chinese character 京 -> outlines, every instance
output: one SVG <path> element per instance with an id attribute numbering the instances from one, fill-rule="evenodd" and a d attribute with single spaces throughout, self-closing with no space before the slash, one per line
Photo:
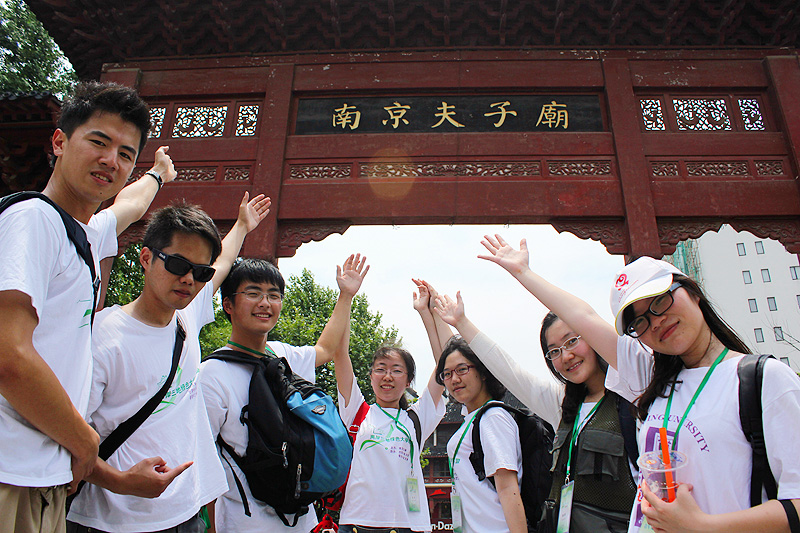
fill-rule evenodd
<path id="1" fill-rule="evenodd" d="M 355 106 L 351 106 L 345 103 L 342 107 L 335 109 L 332 119 L 334 127 L 341 126 L 343 130 L 347 126 L 349 126 L 351 130 L 357 129 L 359 125 L 361 116 L 361 112 L 357 110 Z"/>
<path id="2" fill-rule="evenodd" d="M 392 121 L 392 126 L 395 130 L 399 126 L 399 122 L 402 121 L 405 125 L 409 124 L 408 120 L 404 118 L 405 113 L 412 107 L 409 105 L 402 105 L 394 101 L 393 105 L 384 107 L 384 108 L 389 114 L 389 119 L 384 119 L 382 122 L 385 126 L 387 122 Z"/>

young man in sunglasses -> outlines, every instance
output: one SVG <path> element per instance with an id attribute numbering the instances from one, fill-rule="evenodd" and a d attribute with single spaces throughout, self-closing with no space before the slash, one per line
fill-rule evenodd
<path id="1" fill-rule="evenodd" d="M 43 194 L 75 220 L 62 219 L 56 208 L 37 198 L 16 202 L 0 214 L 0 338 L 0 528 L 0 532 L 25 531 L 64 531 L 66 493 L 93 469 L 98 450 L 99 435 L 84 421 L 90 385 L 93 302 L 100 278 L 93 280 L 90 270 L 67 235 L 66 223 L 83 230 L 91 247 L 96 276 L 100 272 L 99 260 L 117 253 L 117 235 L 144 214 L 162 184 L 173 180 L 176 172 L 164 146 L 156 150 L 154 166 L 139 180 L 124 188 L 144 145 L 150 126 L 149 109 L 133 89 L 109 83 L 86 82 L 77 85 L 72 96 L 64 101 L 52 141 L 53 169 Z M 117 196 L 112 207 L 96 213 L 102 202 Z"/>
<path id="2" fill-rule="evenodd" d="M 226 277 L 247 233 L 255 229 L 269 211 L 270 199 L 260 195 L 250 200 L 246 192 L 239 207 L 238 219 L 223 241 L 210 217 L 197 206 L 173 205 L 154 212 L 147 226 L 140 258 L 145 277 L 143 292 L 131 303 L 102 310 L 97 316 L 93 344 L 94 368 L 89 406 L 89 420 L 103 439 L 138 411 L 164 384 L 169 377 L 179 324 L 185 335 L 174 377 L 160 404 L 105 462 L 99 459 L 89 480 L 73 502 L 68 516 L 70 532 L 102 531 L 127 532 L 174 531 L 180 533 L 205 532 L 205 526 L 198 514 L 202 507 L 227 490 L 226 478 L 215 449 L 197 377 L 201 358 L 198 336 L 201 326 L 214 320 L 213 294 Z"/>

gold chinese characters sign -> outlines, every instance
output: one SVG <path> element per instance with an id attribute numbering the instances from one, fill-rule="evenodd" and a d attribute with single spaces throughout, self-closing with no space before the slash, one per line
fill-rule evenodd
<path id="1" fill-rule="evenodd" d="M 298 102 L 295 134 L 389 133 L 518 132 L 588 132 L 605 131 L 599 95 L 522 95 L 518 96 L 446 96 L 302 99 Z"/>

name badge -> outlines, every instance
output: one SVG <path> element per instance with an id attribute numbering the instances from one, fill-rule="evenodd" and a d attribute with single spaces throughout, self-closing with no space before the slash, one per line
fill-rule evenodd
<path id="1" fill-rule="evenodd" d="M 411 512 L 419 512 L 420 510 L 419 486 L 416 477 L 407 477 L 407 490 L 408 510 Z"/>
<path id="2" fill-rule="evenodd" d="M 563 486 L 561 491 L 557 527 L 557 533 L 568 533 L 569 531 L 574 488 L 574 481 L 570 481 Z"/>
<path id="3" fill-rule="evenodd" d="M 457 494 L 454 486 L 453 486 L 450 497 L 451 501 L 451 508 L 453 532 L 456 533 L 463 533 L 462 509 L 460 495 Z"/>

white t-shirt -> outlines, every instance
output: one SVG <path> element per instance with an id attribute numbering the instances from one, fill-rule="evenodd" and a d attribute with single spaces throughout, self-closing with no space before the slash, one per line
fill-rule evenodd
<path id="1" fill-rule="evenodd" d="M 239 417 L 243 407 L 249 403 L 249 388 L 253 367 L 216 360 L 207 360 L 201 365 L 200 376 L 204 400 L 214 439 L 219 435 L 240 455 L 244 456 L 248 441 L 247 427 L 240 422 Z M 272 507 L 253 497 L 244 474 L 228 454 L 219 450 L 230 463 L 243 486 L 251 513 L 250 517 L 246 516 L 240 494 L 228 462 L 222 460 L 227 477 L 229 490 L 215 502 L 215 520 L 217 532 L 253 533 L 274 532 L 297 533 L 310 531 L 318 522 L 313 508 L 299 519 L 295 528 L 285 526 Z M 294 373 L 311 382 L 315 382 L 315 370 L 316 352 L 314 346 L 296 347 L 283 343 L 270 341 L 267 345 L 280 357 L 285 357 Z"/>
<path id="2" fill-rule="evenodd" d="M 176 478 L 158 498 L 150 499 L 114 493 L 87 483 L 72 504 L 68 517 L 71 521 L 104 531 L 123 532 L 158 531 L 181 524 L 199 512 L 200 507 L 213 500 L 227 490 L 225 475 L 216 451 L 198 381 L 201 354 L 198 338 L 200 327 L 213 320 L 213 284 L 208 283 L 184 310 L 178 310 L 167 327 L 153 327 L 140 322 L 115 305 L 97 314 L 93 343 L 94 370 L 89 409 L 89 420 L 103 440 L 121 423 L 137 412 L 161 387 L 170 371 L 176 331 L 176 316 L 180 317 L 186 336 L 177 371 L 170 388 L 159 406 L 107 461 L 109 465 L 121 471 L 127 470 L 145 458 L 160 456 L 170 468 L 191 460 L 195 463 Z"/>
<path id="3" fill-rule="evenodd" d="M 396 527 L 409 528 L 414 531 L 432 531 L 424 480 L 419 458 L 420 445 L 414 441 L 412 454 L 409 438 L 396 425 L 391 417 L 398 417 L 398 409 L 385 408 L 385 414 L 377 404 L 372 404 L 356 436 L 354 454 L 339 523 L 375 527 Z M 420 422 L 421 438 L 423 444 L 435 429 L 445 413 L 445 402 L 442 397 L 436 405 L 426 386 L 419 400 L 408 408 L 417 413 Z M 351 425 L 364 398 L 354 378 L 347 408 L 342 394 L 338 396 L 340 414 L 347 428 Z M 419 511 L 408 511 L 407 480 L 412 474 L 412 467 L 419 497 Z M 400 409 L 398 421 L 406 428 L 412 439 L 416 440 L 414 425 L 407 412 Z"/>
<path id="4" fill-rule="evenodd" d="M 502 408 L 492 408 L 485 412 L 480 422 L 481 443 L 483 447 L 486 478 L 480 482 L 468 457 L 474 450 L 472 442 L 473 416 L 477 411 L 467 412 L 463 406 L 465 421 L 447 442 L 447 452 L 449 460 L 453 462 L 453 470 L 455 489 L 461 500 L 464 533 L 503 533 L 509 530 L 497 492 L 489 480 L 500 468 L 517 472 L 517 479 L 521 484 L 522 474 L 522 459 L 519 429 L 512 415 Z M 453 459 L 457 446 L 459 451 Z"/>
<path id="5" fill-rule="evenodd" d="M 677 450 L 687 455 L 687 464 L 678 475 L 678 482 L 694 484 L 693 495 L 702 511 L 712 514 L 720 514 L 749 508 L 752 467 L 752 450 L 743 433 L 739 417 L 738 381 L 737 367 L 742 355 L 721 362 L 712 374 L 688 415 L 678 435 Z M 762 396 L 763 420 L 768 459 L 779 488 L 778 498 L 800 498 L 800 423 L 800 380 L 789 367 L 775 360 L 768 360 L 764 368 Z M 671 444 L 678 423 L 709 367 L 681 370 L 673 398 L 667 431 Z M 620 349 L 618 353 L 619 376 L 635 390 L 644 389 L 652 377 L 652 359 L 644 357 L 640 351 Z M 663 424 L 667 398 L 656 398 L 639 433 L 639 448 L 642 453 L 660 448 L 659 429 Z M 639 532 L 641 524 L 641 493 L 637 493 L 637 501 L 632 512 L 629 532 Z M 607 386 L 616 385 L 607 381 Z"/>
<path id="6" fill-rule="evenodd" d="M 0 291 L 15 290 L 28 294 L 39 318 L 33 333 L 33 346 L 53 371 L 78 411 L 85 415 L 88 401 L 92 370 L 90 317 L 93 299 L 92 279 L 88 268 L 67 236 L 62 219 L 57 211 L 43 201 L 34 199 L 21 202 L 10 207 L 0 216 Z M 0 398 L 0 482 L 20 486 L 44 487 L 66 484 L 72 480 L 70 453 L 32 426 L 15 411 L 4 398 Z M 81 224 L 91 246 L 96 271 L 99 276 L 99 260 L 117 253 L 116 218 L 110 210 L 104 210 L 91 218 L 88 226 Z"/>

